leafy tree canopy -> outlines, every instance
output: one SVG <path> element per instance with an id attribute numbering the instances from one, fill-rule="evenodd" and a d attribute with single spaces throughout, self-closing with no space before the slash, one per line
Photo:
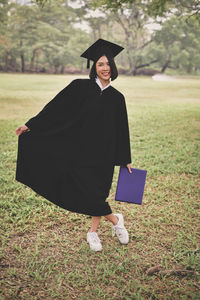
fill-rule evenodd
<path id="1" fill-rule="evenodd" d="M 180 15 L 178 16 L 187 15 L 188 17 L 193 16 L 195 16 L 200 23 L 200 1 L 198 0 L 153 0 L 149 1 L 129 0 L 114 0 L 116 1 L 108 0 L 87 0 L 89 1 L 85 1 L 87 5 L 90 5 L 94 7 L 103 7 L 106 9 L 117 10 L 126 7 L 127 4 L 132 4 L 136 3 L 137 4 L 141 3 L 144 4 L 145 10 L 143 11 L 149 15 L 156 17 L 156 16 L 160 16 L 162 17 L 171 14 Z M 39 6 L 44 6 L 50 0 L 33 0 L 33 2 L 36 2 Z"/>
<path id="2" fill-rule="evenodd" d="M 164 16 L 167 14 L 173 14 L 181 16 L 182 15 L 193 16 L 194 14 L 199 21 L 200 21 L 200 4 L 199 0 L 153 0 L 149 1 L 127 0 L 118 0 L 114 1 L 110 0 L 90 0 L 89 3 L 95 7 L 99 7 L 103 6 L 108 9 L 111 9 L 116 10 L 121 8 L 126 7 L 127 4 L 139 3 L 143 3 L 145 6 L 145 12 L 150 15 L 153 16 Z M 43 1 L 47 1 L 45 0 L 40 0 Z"/>

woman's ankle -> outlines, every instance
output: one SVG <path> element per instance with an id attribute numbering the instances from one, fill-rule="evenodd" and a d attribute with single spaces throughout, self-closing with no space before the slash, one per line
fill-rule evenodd
<path id="1" fill-rule="evenodd" d="M 96 230 L 92 229 L 91 229 L 87 232 L 96 232 Z"/>
<path id="2" fill-rule="evenodd" d="M 115 221 L 114 219 L 112 223 L 115 227 L 115 224 L 116 226 L 119 220 L 117 216 L 115 216 Z"/>
<path id="3" fill-rule="evenodd" d="M 111 222 L 114 226 L 117 225 L 117 224 L 119 220 L 117 216 L 112 213 L 113 214 L 106 215 L 105 218 Z"/>

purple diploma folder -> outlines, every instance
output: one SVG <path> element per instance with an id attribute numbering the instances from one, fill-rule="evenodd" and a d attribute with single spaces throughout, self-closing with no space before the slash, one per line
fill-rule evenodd
<path id="1" fill-rule="evenodd" d="M 146 170 L 131 168 L 132 172 L 133 173 L 129 173 L 127 167 L 122 167 L 121 165 L 119 172 L 117 187 L 115 196 L 115 200 L 125 202 L 137 204 L 141 205 L 142 203 L 143 196 L 146 178 L 147 172 Z"/>

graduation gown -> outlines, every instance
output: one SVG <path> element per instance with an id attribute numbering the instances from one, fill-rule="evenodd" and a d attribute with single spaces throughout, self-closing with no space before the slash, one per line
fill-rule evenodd
<path id="1" fill-rule="evenodd" d="M 67 86 L 50 101 L 42 110 L 39 114 L 29 120 L 26 124 L 30 131 L 24 133 L 19 136 L 18 145 L 18 152 L 16 174 L 16 180 L 30 187 L 39 194 L 59 206 L 68 210 L 93 216 L 108 215 L 111 211 L 109 204 L 105 201 L 109 194 L 115 165 L 125 165 L 131 162 L 131 156 L 128 120 L 125 100 L 123 95 L 111 86 L 102 91 L 95 81 L 91 79 L 76 79 Z"/>

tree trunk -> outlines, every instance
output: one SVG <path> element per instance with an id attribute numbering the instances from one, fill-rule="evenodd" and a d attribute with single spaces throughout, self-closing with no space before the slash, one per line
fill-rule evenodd
<path id="1" fill-rule="evenodd" d="M 187 68 L 187 73 L 191 74 L 192 72 L 192 64 L 189 64 Z"/>
<path id="2" fill-rule="evenodd" d="M 5 56 L 5 60 L 4 71 L 7 72 L 8 70 L 8 52 L 6 52 Z"/>
<path id="3" fill-rule="evenodd" d="M 30 65 L 30 71 L 33 71 L 34 67 L 34 65 L 36 54 L 38 49 L 34 49 L 32 55 Z"/>
<path id="4" fill-rule="evenodd" d="M 20 55 L 21 61 L 21 72 L 25 72 L 25 59 L 24 54 L 22 51 Z"/>
<path id="5" fill-rule="evenodd" d="M 168 68 L 170 61 L 171 60 L 167 60 L 165 64 L 162 66 L 161 73 L 164 73 L 167 68 Z"/>
<path id="6" fill-rule="evenodd" d="M 58 66 L 54 66 L 54 74 L 58 74 Z"/>
<path id="7" fill-rule="evenodd" d="M 136 76 L 137 72 L 137 71 L 136 67 L 134 67 L 131 72 L 133 76 Z"/>
<path id="8" fill-rule="evenodd" d="M 20 54 L 21 64 L 21 72 L 25 72 L 25 59 L 23 50 L 21 48 Z M 23 45 L 23 41 L 21 39 L 19 43 L 20 47 L 20 49 Z"/>
<path id="9" fill-rule="evenodd" d="M 129 72 L 127 72 L 131 75 L 136 75 L 136 68 L 134 62 L 133 63 L 132 58 L 128 49 L 127 50 L 128 57 L 127 55 L 128 59 L 129 65 Z"/>
<path id="10" fill-rule="evenodd" d="M 63 65 L 62 64 L 60 71 L 61 74 L 64 74 L 64 70 L 65 66 Z"/>
<path id="11" fill-rule="evenodd" d="M 149 66 L 154 63 L 158 62 L 157 58 L 156 60 L 154 60 L 148 63 L 142 64 L 136 67 L 136 69 L 139 69 L 144 67 Z"/>

